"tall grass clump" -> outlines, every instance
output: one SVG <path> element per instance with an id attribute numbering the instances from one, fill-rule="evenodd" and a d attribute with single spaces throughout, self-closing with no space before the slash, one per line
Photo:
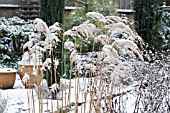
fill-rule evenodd
<path id="1" fill-rule="evenodd" d="M 41 70 L 43 70 L 47 77 L 52 75 L 50 83 L 43 79 L 35 88 L 35 91 L 38 92 L 39 106 L 39 111 L 43 113 L 43 107 L 42 103 L 44 98 L 47 99 L 47 105 L 50 112 L 60 113 L 64 112 L 87 113 L 102 113 L 109 112 L 107 113 L 122 112 L 129 112 L 128 104 L 129 98 L 133 98 L 134 102 L 132 108 L 132 112 L 151 112 L 165 112 L 168 108 L 169 104 L 168 99 L 169 95 L 168 94 L 169 65 L 165 63 L 169 63 L 169 51 L 163 54 L 156 56 L 152 53 L 144 54 L 145 49 L 143 40 L 133 28 L 133 24 L 125 17 L 113 16 L 106 16 L 97 12 L 88 12 L 86 15 L 86 20 L 76 26 L 74 26 L 66 31 L 63 30 L 58 23 L 48 27 L 45 22 L 40 19 L 34 19 L 35 30 L 38 33 L 35 33 L 34 37 L 30 38 L 28 43 L 23 46 L 24 51 L 28 53 L 24 59 L 29 63 L 33 62 L 35 66 L 35 75 L 37 70 L 35 63 L 43 64 Z M 51 67 L 56 70 L 59 64 L 59 60 L 53 55 L 54 49 L 60 42 L 59 36 L 63 36 L 62 38 L 64 42 L 63 46 L 64 70 L 64 74 L 58 76 L 61 76 L 60 82 L 57 81 L 57 75 L 53 76 Z M 32 97 L 28 96 L 28 100 L 35 110 L 36 109 L 34 105 L 34 97 L 32 92 Z M 145 62 L 147 58 L 149 62 Z M 52 80 L 56 82 L 53 84 Z M 47 84 L 51 85 L 49 88 Z"/>
<path id="2" fill-rule="evenodd" d="M 46 79 L 40 81 L 35 87 L 39 101 L 39 111 L 43 113 L 43 107 L 42 103 L 43 99 L 47 99 L 47 105 L 51 112 L 66 112 L 74 110 L 76 113 L 80 112 L 84 113 L 89 112 L 112 112 L 125 111 L 125 104 L 123 103 L 125 100 L 123 96 L 129 92 L 129 90 L 122 90 L 123 86 L 129 84 L 133 81 L 133 77 L 134 73 L 138 67 L 133 63 L 137 61 L 140 62 L 144 62 L 143 53 L 143 45 L 144 43 L 141 37 L 131 28 L 131 24 L 126 18 L 117 16 L 105 16 L 99 13 L 95 12 L 88 12 L 86 15 L 87 20 L 77 26 L 75 26 L 68 30 L 63 33 L 63 30 L 60 24 L 56 23 L 52 26 L 48 27 L 44 21 L 38 18 L 34 20 L 35 31 L 34 35 L 30 38 L 28 42 L 24 44 L 23 49 L 24 53 L 21 62 L 34 65 L 33 69 L 35 76 L 38 76 L 39 64 L 43 66 L 39 69 L 44 72 Z M 54 69 L 55 73 L 60 62 L 57 57 L 53 56 L 54 48 L 57 47 L 60 42 L 59 36 L 63 36 L 64 46 L 63 44 L 64 52 L 63 50 L 64 62 L 64 75 L 52 75 L 52 69 Z M 33 106 L 33 111 L 35 112 L 37 108 L 35 108 L 34 98 L 32 91 L 32 96 L 28 96 L 28 101 L 30 108 Z M 58 82 L 57 77 L 61 76 L 60 82 Z M 51 77 L 50 82 L 47 80 L 50 75 Z M 53 84 L 52 79 L 56 82 Z M 49 83 L 51 86 L 47 87 Z"/>
<path id="3" fill-rule="evenodd" d="M 131 23 L 125 18 L 122 18 L 118 16 L 103 16 L 102 14 L 95 12 L 88 12 L 86 15 L 87 20 L 81 24 L 70 29 L 64 33 L 64 37 L 65 43 L 64 42 L 65 53 L 70 55 L 70 58 L 65 54 L 66 62 L 68 66 L 65 70 L 70 70 L 66 74 L 70 80 L 68 98 L 68 104 L 72 103 L 72 100 L 70 98 L 73 89 L 71 88 L 72 84 L 72 78 L 75 78 L 75 85 L 77 88 L 74 94 L 76 99 L 75 104 L 75 111 L 78 111 L 78 106 L 80 103 L 78 100 L 85 100 L 80 104 L 84 104 L 83 108 L 81 108 L 83 112 L 114 112 L 123 110 L 122 104 L 114 104 L 113 100 L 115 96 L 120 94 L 127 93 L 120 90 L 115 90 L 117 86 L 121 87 L 123 84 L 127 84 L 130 82 L 133 75 L 134 68 L 133 61 L 134 60 L 144 61 L 142 53 L 143 45 L 144 43 L 141 37 L 130 27 Z M 82 93 L 80 91 L 79 79 L 83 78 Z M 77 99 L 78 96 L 79 98 L 81 93 L 82 95 L 82 99 Z M 87 111 L 86 109 L 88 105 L 89 109 Z"/>

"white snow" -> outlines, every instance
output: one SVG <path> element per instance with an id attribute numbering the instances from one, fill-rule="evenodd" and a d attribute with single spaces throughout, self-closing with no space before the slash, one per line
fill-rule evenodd
<path id="1" fill-rule="evenodd" d="M 59 88 L 63 91 L 63 97 L 62 99 L 62 94 L 61 90 L 58 94 L 58 100 L 44 99 L 38 99 L 38 97 L 34 89 L 25 89 L 18 74 L 16 76 L 16 80 L 13 88 L 15 89 L 0 90 L 1 94 L 7 99 L 7 106 L 4 113 L 46 113 L 53 112 L 57 110 L 57 106 L 60 107 L 65 106 L 65 102 L 67 105 L 68 101 L 69 87 L 70 80 L 61 79 L 61 86 L 59 86 L 63 88 Z M 85 86 L 87 85 L 90 80 L 90 79 L 93 80 L 95 79 L 88 78 L 79 78 L 75 79 L 71 79 L 71 86 L 70 99 L 70 103 L 75 102 L 76 102 L 76 84 L 79 82 L 78 102 L 80 103 L 85 101 L 84 98 L 84 97 L 86 90 Z M 127 113 L 132 113 L 134 109 L 135 101 L 137 97 L 129 93 L 126 96 L 128 95 L 128 98 L 126 102 L 126 107 Z M 82 110 L 82 113 L 88 113 L 90 109 L 90 93 L 87 92 L 87 94 L 86 103 L 85 103 L 80 106 L 78 106 L 78 113 L 80 113 Z M 74 113 L 75 107 L 76 106 L 72 106 L 70 110 L 70 113 Z M 130 86 L 131 87 L 124 88 L 123 91 L 128 90 L 134 88 Z M 96 112 L 95 111 L 93 106 L 92 109 L 92 113 Z M 86 104 L 86 108 L 84 112 L 84 104 Z M 63 99 L 63 104 L 62 102 Z M 58 102 L 58 106 L 57 104 Z"/>
<path id="2" fill-rule="evenodd" d="M 0 72 L 16 72 L 16 70 L 11 68 L 0 68 Z"/>

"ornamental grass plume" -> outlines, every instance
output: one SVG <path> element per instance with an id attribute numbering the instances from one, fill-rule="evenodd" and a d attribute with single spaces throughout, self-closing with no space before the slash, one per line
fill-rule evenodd
<path id="1" fill-rule="evenodd" d="M 87 14 L 86 12 L 86 17 L 88 17 L 94 20 L 95 21 L 99 21 L 101 19 L 105 19 L 105 18 L 102 14 L 95 12 L 88 12 Z"/>
<path id="2" fill-rule="evenodd" d="M 34 38 L 30 38 L 28 42 L 25 43 L 23 47 L 23 52 L 26 48 L 30 49 L 33 45 L 35 40 Z"/>
<path id="3" fill-rule="evenodd" d="M 116 51 L 112 46 L 113 45 L 104 45 L 102 49 L 102 50 L 106 55 L 107 56 L 113 57 L 114 58 L 118 57 L 117 49 Z"/>
<path id="4" fill-rule="evenodd" d="M 87 70 L 88 69 L 93 72 L 96 72 L 96 68 L 97 69 L 95 65 L 91 64 L 85 64 L 84 66 L 84 70 Z"/>
<path id="5" fill-rule="evenodd" d="M 63 29 L 62 29 L 60 24 L 57 22 L 55 23 L 51 26 L 49 26 L 49 29 L 51 33 L 55 33 L 60 34 L 61 33 Z"/>
<path id="6" fill-rule="evenodd" d="M 50 34 L 48 33 L 50 32 L 48 27 L 46 23 L 41 19 L 40 18 L 36 18 L 33 23 L 34 24 L 35 32 L 36 30 L 39 34 L 43 33 L 46 34 Z"/>
<path id="7" fill-rule="evenodd" d="M 71 52 L 73 50 L 75 45 L 74 44 L 72 41 L 66 40 L 68 41 L 64 42 L 64 49 L 67 49 Z"/>
<path id="8" fill-rule="evenodd" d="M 106 16 L 105 18 L 107 22 L 111 24 L 112 22 L 112 24 L 116 23 L 121 22 L 123 21 L 121 17 L 117 16 Z"/>
<path id="9" fill-rule="evenodd" d="M 97 27 L 93 24 L 89 23 L 87 21 L 83 23 L 78 26 L 74 26 L 71 30 L 69 30 L 64 33 L 64 38 L 66 36 L 70 36 L 76 38 L 76 37 L 88 40 L 88 39 L 90 36 L 94 36 L 96 28 Z"/>
<path id="10" fill-rule="evenodd" d="M 47 83 L 45 83 L 45 85 L 40 84 L 42 78 L 39 76 L 42 76 L 43 70 L 45 73 L 45 70 L 48 77 L 49 78 L 54 75 L 55 79 L 55 83 L 56 82 L 56 71 L 58 67 L 59 63 L 59 60 L 55 53 L 59 54 L 58 53 L 53 51 L 57 48 L 57 47 L 60 40 L 59 38 L 62 34 L 62 26 L 61 29 L 58 23 L 56 23 L 49 27 L 47 25 L 42 19 L 38 18 L 37 18 L 33 21 L 34 27 L 34 31 L 35 29 L 34 35 L 31 36 L 29 40 L 23 47 L 24 52 L 22 60 L 18 63 L 21 64 L 31 64 L 33 65 L 32 74 L 36 76 L 38 81 L 36 85 L 38 92 L 38 97 L 40 100 L 41 96 L 41 91 L 43 95 L 42 96 L 44 95 L 43 92 L 45 93 L 49 92 L 46 89 Z M 29 79 L 27 79 L 23 81 L 25 82 Z M 39 99 L 39 105 L 41 102 L 40 101 Z M 21 67 L 24 68 L 24 67 L 25 66 Z M 49 79 L 48 79 L 50 82 L 51 82 Z M 47 71 L 48 68 L 48 73 Z M 45 89 L 42 88 L 44 87 Z M 48 84 L 50 84 L 49 82 Z M 47 95 L 46 96 L 47 98 Z"/>
<path id="11" fill-rule="evenodd" d="M 70 56 L 70 58 L 71 64 L 76 61 L 81 61 L 82 59 L 80 55 L 78 55 L 76 50 L 72 51 L 72 52 Z"/>
<path id="12" fill-rule="evenodd" d="M 45 52 L 46 50 L 42 47 L 39 46 L 35 44 L 35 45 L 30 48 L 29 50 L 32 52 L 37 52 L 37 51 L 41 53 L 41 52 Z"/>
<path id="13" fill-rule="evenodd" d="M 130 56 L 135 58 L 136 57 L 143 61 L 144 61 L 143 57 L 140 53 L 137 45 L 133 42 L 129 40 L 123 39 L 117 39 L 119 40 L 115 40 L 112 44 L 112 47 L 114 47 L 118 49 L 119 53 L 119 54 L 123 54 L 126 55 L 126 54 L 130 55 Z"/>
<path id="14" fill-rule="evenodd" d="M 22 56 L 22 58 L 20 62 L 21 63 L 23 64 L 28 62 L 30 58 L 29 55 L 28 51 L 27 53 L 26 51 Z"/>
<path id="15" fill-rule="evenodd" d="M 103 46 L 104 45 L 109 44 L 114 41 L 113 40 L 113 39 L 106 35 L 98 35 L 98 36 L 94 38 L 94 43 L 101 42 Z"/>
<path id="16" fill-rule="evenodd" d="M 116 30 L 117 28 L 121 28 L 119 29 L 123 30 L 123 32 L 129 35 L 130 36 L 136 37 L 134 36 L 136 36 L 134 31 L 132 31 L 132 29 L 127 25 L 122 22 L 117 22 L 119 23 L 116 23 L 108 25 L 110 28 L 108 32 L 110 32 Z M 118 32 L 122 33 L 122 31 L 120 31 Z"/>

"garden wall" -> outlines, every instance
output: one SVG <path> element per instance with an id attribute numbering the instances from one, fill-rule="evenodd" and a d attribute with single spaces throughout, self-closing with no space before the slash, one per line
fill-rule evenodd
<path id="1" fill-rule="evenodd" d="M 22 1 L 20 0 L 0 0 L 0 17 L 8 17 L 6 18 L 11 17 L 16 15 L 16 9 L 18 8 L 18 4 Z"/>
<path id="2" fill-rule="evenodd" d="M 119 9 L 131 9 L 132 8 L 131 1 L 133 0 L 114 0 L 115 2 L 119 4 Z"/>
<path id="3" fill-rule="evenodd" d="M 6 18 L 10 17 L 17 16 L 18 5 L 21 4 L 22 1 L 27 1 L 25 2 L 34 1 L 41 1 L 39 0 L 0 0 L 0 17 L 8 17 Z M 130 1 L 132 0 L 112 0 L 118 3 L 119 4 L 119 8 L 122 9 L 129 9 L 131 8 Z M 74 7 L 81 7 L 81 5 L 80 4 L 75 2 L 67 1 L 67 2 L 66 6 L 73 6 L 71 7 L 66 7 L 65 13 L 67 15 L 68 15 L 70 11 L 74 9 Z M 121 12 L 119 13 L 124 13 L 131 17 L 133 17 L 132 15 L 134 14 L 130 12 L 132 11 L 128 12 L 130 11 L 123 11 L 125 12 Z"/>

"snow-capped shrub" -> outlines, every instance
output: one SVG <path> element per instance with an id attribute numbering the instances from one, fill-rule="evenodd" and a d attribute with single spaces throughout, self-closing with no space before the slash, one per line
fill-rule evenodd
<path id="1" fill-rule="evenodd" d="M 170 13 L 166 12 L 165 11 L 162 15 L 162 28 L 160 32 L 161 35 L 163 40 L 163 45 L 161 45 L 161 48 L 164 49 L 170 49 Z"/>
<path id="2" fill-rule="evenodd" d="M 0 28 L 0 60 L 2 64 L 4 63 L 6 65 L 12 66 L 12 65 L 16 66 L 16 64 L 12 63 L 19 60 L 22 52 L 22 47 L 23 45 L 33 33 L 34 29 L 33 30 L 33 25 L 31 20 L 26 22 L 26 21 L 21 19 L 17 17 L 15 17 L 7 19 L 3 17 L 1 17 L 0 20 L 0 26 L 3 26 L 1 27 Z"/>

